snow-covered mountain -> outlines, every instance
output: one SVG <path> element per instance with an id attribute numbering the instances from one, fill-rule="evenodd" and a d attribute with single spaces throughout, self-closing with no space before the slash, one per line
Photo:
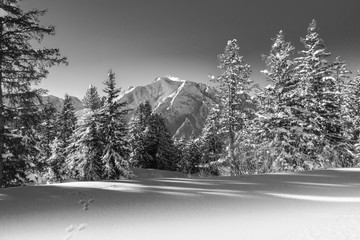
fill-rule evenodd
<path id="1" fill-rule="evenodd" d="M 171 135 L 178 139 L 182 137 L 189 138 L 192 134 L 199 135 L 204 125 L 210 106 L 215 100 L 214 93 L 214 89 L 205 84 L 197 83 L 169 76 L 164 77 L 157 77 L 152 83 L 145 86 L 131 87 L 122 92 L 117 101 L 126 101 L 128 104 L 128 108 L 132 109 L 128 116 L 128 120 L 130 120 L 135 110 L 141 102 L 149 101 L 152 107 L 154 112 L 161 114 L 165 119 Z"/>

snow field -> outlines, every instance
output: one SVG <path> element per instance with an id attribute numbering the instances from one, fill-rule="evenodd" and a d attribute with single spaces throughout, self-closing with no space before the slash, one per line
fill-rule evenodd
<path id="1" fill-rule="evenodd" d="M 294 240 L 317 239 L 360 239 L 360 169 L 343 169 L 341 170 L 326 170 L 300 173 L 190 179 L 178 175 L 171 177 L 171 172 L 143 170 L 137 172 L 138 177 L 131 180 L 96 182 L 72 182 L 49 185 L 0 189 L 0 224 L 1 240 L 23 239 L 129 239 L 134 240 L 157 239 L 239 239 L 243 240 L 262 239 L 283 239 Z"/>

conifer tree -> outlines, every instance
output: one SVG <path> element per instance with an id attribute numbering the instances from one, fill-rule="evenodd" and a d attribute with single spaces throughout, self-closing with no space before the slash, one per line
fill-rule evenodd
<path id="1" fill-rule="evenodd" d="M 42 105 L 39 114 L 39 119 L 38 123 L 34 126 L 35 134 L 36 143 L 36 147 L 38 151 L 36 155 L 36 161 L 31 165 L 32 167 L 28 169 L 27 174 L 27 178 L 38 183 L 44 182 L 44 180 L 49 179 L 49 168 L 48 161 L 51 156 L 52 152 L 51 147 L 54 140 L 57 134 L 57 121 L 56 123 L 57 115 L 57 111 L 55 107 L 48 101 Z"/>
<path id="2" fill-rule="evenodd" d="M 144 134 L 145 138 L 146 149 L 145 150 L 150 157 L 151 155 L 151 160 L 145 168 L 150 168 L 168 170 L 176 170 L 176 164 L 178 160 L 177 156 L 177 152 L 174 144 L 169 133 L 164 120 L 159 114 L 153 113 L 149 118 L 147 127 Z"/>
<path id="3" fill-rule="evenodd" d="M 131 173 L 128 160 L 129 156 L 129 146 L 127 136 L 128 130 L 126 124 L 125 117 L 129 110 L 125 108 L 127 103 L 125 102 L 121 102 L 115 101 L 121 89 L 116 88 L 115 75 L 111 70 L 109 71 L 108 78 L 104 83 L 105 87 L 104 91 L 107 95 L 104 105 L 99 111 L 98 114 L 99 123 L 98 130 L 104 145 L 102 156 L 102 160 L 104 167 L 104 177 L 107 179 L 112 179 L 122 177 L 130 177 Z"/>
<path id="4" fill-rule="evenodd" d="M 0 0 L 0 8 L 2 12 L 0 19 L 0 114 L 0 186 L 4 185 L 3 177 L 4 165 L 4 160 L 9 153 L 11 147 L 5 143 L 11 144 L 14 140 L 7 139 L 8 123 L 5 117 L 16 114 L 16 109 L 7 106 L 6 103 L 10 103 L 17 108 L 20 103 L 35 98 L 42 92 L 31 88 L 33 84 L 39 83 L 48 73 L 47 68 L 57 64 L 66 63 L 66 59 L 60 56 L 58 49 L 48 48 L 36 49 L 30 44 L 34 41 L 41 42 L 44 36 L 54 34 L 54 26 L 45 27 L 40 25 L 38 17 L 44 15 L 46 11 L 34 9 L 29 11 L 23 11 L 19 6 L 16 0 Z M 11 181 L 13 177 L 4 180 Z"/>
<path id="5" fill-rule="evenodd" d="M 149 102 L 147 101 L 144 103 L 140 103 L 130 123 L 130 130 L 131 160 L 135 166 L 143 168 L 163 169 L 170 170 L 176 170 L 178 158 L 177 150 L 166 127 L 164 119 L 158 113 L 153 113 Z"/>
<path id="6" fill-rule="evenodd" d="M 308 27 L 307 34 L 302 40 L 304 44 L 305 49 L 300 52 L 301 56 L 295 59 L 297 66 L 295 69 L 295 77 L 299 83 L 300 94 L 298 100 L 303 110 L 299 115 L 306 133 L 313 134 L 310 146 L 305 152 L 310 155 L 312 163 L 319 167 L 333 165 L 339 165 L 339 160 L 341 163 L 344 156 L 346 159 L 348 148 L 341 143 L 345 140 L 343 134 L 342 103 L 342 98 L 341 94 L 344 88 L 343 78 L 338 77 L 338 66 L 343 63 L 337 61 L 330 63 L 326 58 L 331 55 L 326 50 L 324 42 L 318 35 L 316 21 L 313 20 Z"/>
<path id="7" fill-rule="evenodd" d="M 354 166 L 360 162 L 360 72 L 358 71 L 357 75 L 353 78 L 346 84 L 344 104 L 343 115 L 344 113 L 346 137 L 348 141 L 354 155 L 352 159 L 349 159 L 349 165 Z"/>
<path id="8" fill-rule="evenodd" d="M 133 166 L 143 167 L 148 165 L 148 163 L 153 161 L 152 157 L 147 153 L 146 148 L 147 143 L 145 141 L 145 131 L 148 124 L 149 117 L 151 116 L 152 110 L 150 103 L 147 101 L 144 103 L 140 103 L 133 116 L 130 122 L 129 127 L 129 140 L 131 152 L 130 157 L 130 161 Z"/>
<path id="9" fill-rule="evenodd" d="M 199 172 L 199 167 L 201 163 L 204 152 L 203 151 L 201 142 L 199 138 L 195 138 L 194 136 L 191 136 L 191 138 L 185 142 L 184 141 L 181 145 L 177 144 L 181 153 L 181 157 L 179 162 L 178 165 L 179 170 L 185 174 L 194 174 Z"/>
<path id="10" fill-rule="evenodd" d="M 71 99 L 69 95 L 65 93 L 65 96 L 62 110 L 60 114 L 59 113 L 58 124 L 59 128 L 58 137 L 61 142 L 63 142 L 65 148 L 68 146 L 70 142 L 69 140 L 75 129 L 77 120 L 75 113 L 75 109 Z"/>
<path id="11" fill-rule="evenodd" d="M 290 43 L 285 41 L 284 32 L 281 30 L 273 40 L 273 43 L 270 52 L 268 56 L 262 55 L 265 61 L 268 69 L 263 71 L 262 72 L 273 87 L 274 91 L 272 94 L 275 99 L 271 100 L 277 102 L 270 104 L 274 107 L 277 105 L 281 105 L 280 108 L 284 108 L 290 99 L 288 93 L 295 88 L 294 83 L 293 74 L 294 76 L 294 63 L 291 57 L 295 48 Z"/>
<path id="12" fill-rule="evenodd" d="M 41 121 L 38 127 L 38 131 L 41 138 L 42 154 L 45 159 L 48 159 L 51 155 L 51 145 L 57 134 L 57 110 L 54 106 L 50 101 L 47 101 L 44 105 L 41 111 Z"/>
<path id="13" fill-rule="evenodd" d="M 249 138 L 253 141 L 246 141 L 255 144 L 255 148 L 251 150 L 253 153 L 253 158 L 258 161 L 251 160 L 253 165 L 254 171 L 259 172 L 286 170 L 291 170 L 300 164 L 297 163 L 302 157 L 299 152 L 300 148 L 298 146 L 302 144 L 298 135 L 302 135 L 301 127 L 298 123 L 297 114 L 298 105 L 297 101 L 298 87 L 296 79 L 294 77 L 294 69 L 295 65 L 291 57 L 294 50 L 294 48 L 290 43 L 285 41 L 284 34 L 281 30 L 274 39 L 268 56 L 263 56 L 268 68 L 262 72 L 270 83 L 270 85 L 263 89 L 258 95 L 258 106 L 257 117 L 253 122 Z"/>
<path id="14" fill-rule="evenodd" d="M 219 109 L 215 107 L 211 109 L 205 121 L 205 125 L 199 138 L 201 151 L 202 152 L 201 161 L 202 164 L 207 164 L 215 161 L 219 159 L 223 151 L 224 142 L 223 138 L 223 134 L 221 133 L 220 114 Z"/>
<path id="15" fill-rule="evenodd" d="M 76 128 L 70 139 L 70 144 L 66 149 L 66 164 L 68 167 L 68 175 L 81 180 L 99 180 L 103 179 L 103 170 L 102 156 L 104 148 L 103 138 L 99 130 L 99 113 L 101 105 L 101 101 L 99 96 L 95 87 L 91 86 L 87 91 L 84 101 L 90 110 L 90 111 L 78 121 Z"/>
<path id="16" fill-rule="evenodd" d="M 51 149 L 52 147 L 52 153 L 49 159 L 48 163 L 52 171 L 55 175 L 55 180 L 60 180 L 67 175 L 67 168 L 65 165 L 65 161 L 67 157 L 67 149 L 71 142 L 71 138 L 74 132 L 76 127 L 77 119 L 75 113 L 75 109 L 72 103 L 71 99 L 67 93 L 65 96 L 63 108 L 57 119 L 58 129 L 56 139 L 53 143 Z"/>
<path id="17" fill-rule="evenodd" d="M 347 83 L 346 94 L 345 107 L 347 122 L 349 123 L 348 130 L 348 138 L 354 143 L 355 143 L 359 142 L 360 136 L 360 72 L 358 71 L 357 75 L 353 78 Z"/>
<path id="18" fill-rule="evenodd" d="M 90 85 L 83 100 L 84 106 L 94 111 L 100 108 L 102 105 L 101 99 L 97 91 L 97 89 L 95 86 L 91 85 Z"/>
<path id="19" fill-rule="evenodd" d="M 4 172 L 6 176 L 5 180 L 11 180 L 12 184 L 21 184 L 27 181 L 26 179 L 28 175 L 38 171 L 42 169 L 42 159 L 39 158 L 40 152 L 40 140 L 35 127 L 40 123 L 40 115 L 39 110 L 34 103 L 25 101 L 18 103 L 17 107 L 13 107 L 11 111 L 15 116 L 12 121 L 9 121 L 7 138 L 5 144 L 9 154 L 8 155 L 4 162 L 6 167 Z"/>
<path id="20" fill-rule="evenodd" d="M 252 82 L 249 78 L 251 73 L 250 66 L 244 62 L 243 58 L 240 54 L 240 50 L 236 39 L 228 41 L 224 53 L 218 56 L 219 68 L 223 70 L 222 75 L 217 78 L 213 78 L 214 82 L 218 83 L 219 96 L 222 116 L 221 122 L 223 127 L 223 132 L 225 132 L 228 140 L 228 156 L 233 174 L 241 174 L 240 164 L 237 160 L 235 154 L 235 137 L 237 132 L 243 129 L 247 115 L 246 109 L 248 105 L 247 101 L 248 99 L 246 95 L 252 89 L 251 84 Z"/>
<path id="21" fill-rule="evenodd" d="M 64 147 L 63 143 L 60 139 L 56 137 L 53 141 L 50 147 L 51 149 L 51 155 L 49 159 L 47 160 L 48 170 L 45 178 L 47 182 L 57 182 L 63 179 L 66 172 L 64 164 L 66 161 L 66 156 Z"/>
<path id="22" fill-rule="evenodd" d="M 66 162 L 69 170 L 68 175 L 76 178 L 82 180 L 99 180 L 103 179 L 103 171 L 102 156 L 104 149 L 104 144 L 99 133 L 98 126 L 98 115 L 93 112 L 88 115 L 78 124 L 76 129 L 74 133 L 71 137 L 71 144 L 67 148 L 66 153 L 67 157 Z"/>

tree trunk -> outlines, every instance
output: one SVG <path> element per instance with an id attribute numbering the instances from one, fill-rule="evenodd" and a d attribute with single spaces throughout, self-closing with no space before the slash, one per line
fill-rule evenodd
<path id="1" fill-rule="evenodd" d="M 229 125 L 229 155 L 231 166 L 231 173 L 235 175 L 237 175 L 236 168 L 236 161 L 234 151 L 234 143 L 233 130 L 231 125 Z"/>
<path id="2" fill-rule="evenodd" d="M 236 161 L 235 153 L 234 152 L 235 137 L 234 124 L 235 126 L 234 120 L 235 116 L 234 105 L 233 106 L 234 100 L 234 95 L 233 90 L 231 85 L 229 85 L 229 99 L 228 103 L 229 111 L 229 117 L 228 115 L 229 120 L 228 124 L 229 124 L 228 128 L 229 134 L 229 155 L 231 167 L 231 174 L 237 175 L 241 174 L 240 173 L 239 167 Z"/>

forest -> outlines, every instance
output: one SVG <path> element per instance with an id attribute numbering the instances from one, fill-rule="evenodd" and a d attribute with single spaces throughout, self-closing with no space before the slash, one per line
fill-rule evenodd
<path id="1" fill-rule="evenodd" d="M 63 109 L 59 112 L 48 102 L 43 102 L 41 97 L 47 90 L 33 88 L 49 74 L 48 68 L 56 65 L 69 63 L 57 48 L 35 48 L 32 43 L 42 41 L 45 36 L 54 34 L 55 27 L 41 25 L 39 19 L 46 11 L 38 10 L 22 11 L 15 0 L 0 2 L 2 12 L 0 18 L 0 187 L 24 185 L 29 182 L 42 183 L 60 182 L 68 178 L 91 181 L 132 178 L 132 168 L 145 168 L 178 171 L 191 176 L 257 174 L 273 172 L 287 172 L 340 167 L 351 167 L 359 165 L 360 75 L 353 77 L 340 57 L 332 58 L 318 32 L 317 23 L 314 19 L 307 28 L 307 33 L 301 40 L 304 48 L 296 50 L 285 38 L 285 32 L 279 31 L 275 36 L 268 55 L 261 56 L 267 67 L 262 73 L 269 83 L 264 89 L 251 81 L 251 67 L 246 62 L 235 39 L 227 42 L 223 53 L 218 55 L 218 66 L 223 73 L 219 76 L 212 76 L 209 80 L 216 84 L 217 100 L 209 113 L 202 133 L 189 139 L 172 140 L 162 116 L 153 112 L 148 102 L 140 103 L 129 124 L 124 119 L 129 110 L 124 102 L 115 101 L 121 90 L 116 85 L 116 74 L 110 70 L 103 88 L 104 97 L 101 97 L 95 86 L 86 91 L 83 101 L 89 112 L 83 116 L 78 117 L 68 95 L 65 96 Z"/>

